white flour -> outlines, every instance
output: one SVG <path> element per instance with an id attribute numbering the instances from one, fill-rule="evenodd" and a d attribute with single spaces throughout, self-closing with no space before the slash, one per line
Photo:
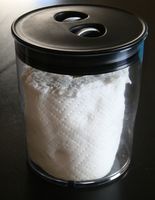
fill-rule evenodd
<path id="1" fill-rule="evenodd" d="M 24 93 L 26 123 L 28 151 L 31 159 L 35 163 L 48 173 L 54 177 L 66 180 L 83 181 L 101 178 L 107 175 L 110 171 L 114 163 L 115 158 L 119 145 L 123 126 L 123 122 L 125 107 L 125 98 L 124 96 L 126 83 L 130 83 L 128 68 L 119 71 L 101 75 L 94 75 L 79 77 L 75 77 L 67 75 L 61 75 L 44 72 L 28 67 L 27 68 L 22 75 L 22 81 Z"/>

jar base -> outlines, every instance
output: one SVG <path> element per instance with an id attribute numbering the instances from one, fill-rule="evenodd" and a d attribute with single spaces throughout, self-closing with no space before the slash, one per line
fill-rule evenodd
<path id="1" fill-rule="evenodd" d="M 121 169 L 120 169 L 114 173 L 110 172 L 108 176 L 99 179 L 84 181 L 68 181 L 60 179 L 57 178 L 50 175 L 43 170 L 30 159 L 28 159 L 28 163 L 33 172 L 38 175 L 43 179 L 51 183 L 53 183 L 60 186 L 76 188 L 93 187 L 99 186 L 102 185 L 107 184 L 123 176 L 124 174 L 125 176 L 130 163 L 130 159 L 128 159 Z M 111 172 L 113 170 L 112 168 Z"/>

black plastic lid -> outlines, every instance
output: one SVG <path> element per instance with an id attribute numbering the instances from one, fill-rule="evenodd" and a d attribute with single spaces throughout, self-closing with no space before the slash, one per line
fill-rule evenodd
<path id="1" fill-rule="evenodd" d="M 143 20 L 128 12 L 123 10 L 105 6 L 87 5 L 61 5 L 38 9 L 25 14 L 18 18 L 12 25 L 12 32 L 15 38 L 16 52 L 20 59 L 27 64 L 41 70 L 55 73 L 76 75 L 104 73 L 117 70 L 123 67 L 131 61 L 137 58 L 140 42 L 146 38 L 148 30 L 146 25 Z"/>

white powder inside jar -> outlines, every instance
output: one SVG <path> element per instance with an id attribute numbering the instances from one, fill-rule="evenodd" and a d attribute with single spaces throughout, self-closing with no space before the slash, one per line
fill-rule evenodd
<path id="1" fill-rule="evenodd" d="M 29 155 L 32 161 L 49 174 L 53 176 L 64 180 L 83 181 L 101 178 L 107 175 L 110 171 L 113 165 L 119 145 L 123 126 L 123 122 L 125 107 L 125 98 L 124 96 L 126 84 L 130 83 L 128 68 L 115 72 L 99 75 L 92 75 L 79 77 L 75 77 L 67 75 L 61 75 L 39 71 L 28 66 L 22 75 L 22 81 L 24 94 L 26 126 L 27 132 L 27 142 Z"/>

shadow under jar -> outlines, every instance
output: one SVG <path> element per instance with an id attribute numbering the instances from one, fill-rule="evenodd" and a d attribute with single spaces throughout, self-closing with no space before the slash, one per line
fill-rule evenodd
<path id="1" fill-rule="evenodd" d="M 129 12 L 114 8 L 102 6 L 86 5 L 64 5 L 43 8 L 29 12 L 18 18 L 12 25 L 12 32 L 14 36 L 17 59 L 17 69 L 19 84 L 19 90 L 22 108 L 25 118 L 27 147 L 28 153 L 28 161 L 33 170 L 46 180 L 66 186 L 82 187 L 92 185 L 103 184 L 115 179 L 125 172 L 129 165 L 131 158 L 133 135 L 133 130 L 137 109 L 140 87 L 141 68 L 143 59 L 144 41 L 147 36 L 147 26 L 144 21 Z"/>

